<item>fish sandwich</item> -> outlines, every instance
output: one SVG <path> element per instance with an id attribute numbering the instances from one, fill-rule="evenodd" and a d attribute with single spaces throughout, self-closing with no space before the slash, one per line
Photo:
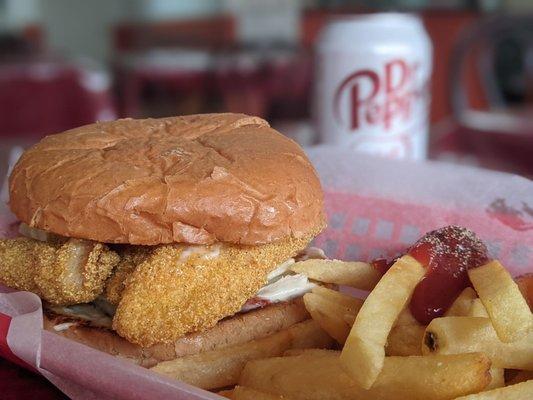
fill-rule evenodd
<path id="1" fill-rule="evenodd" d="M 300 297 L 315 285 L 304 276 L 288 272 L 295 259 L 324 256 L 320 251 L 307 248 L 309 243 L 324 228 L 323 195 L 315 170 L 299 146 L 273 129 L 263 119 L 237 114 L 208 114 L 156 119 L 137 120 L 129 119 L 97 123 L 46 137 L 25 152 L 15 166 L 9 180 L 10 208 L 21 222 L 20 237 L 0 240 L 0 282 L 15 289 L 31 291 L 44 300 L 45 328 L 104 351 L 130 359 L 144 366 L 150 366 L 162 361 L 264 337 L 309 318 Z"/>

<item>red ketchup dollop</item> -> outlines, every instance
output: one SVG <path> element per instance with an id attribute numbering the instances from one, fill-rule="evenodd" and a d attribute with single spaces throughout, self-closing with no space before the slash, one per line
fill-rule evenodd
<path id="1" fill-rule="evenodd" d="M 377 258 L 370 262 L 371 266 L 383 275 L 387 272 L 389 268 L 393 265 L 396 260 L 396 258 L 391 261 L 389 261 L 385 258 Z"/>
<path id="2" fill-rule="evenodd" d="M 467 287 L 471 285 L 467 272 L 468 269 L 483 265 L 489 261 L 485 244 L 470 230 L 456 226 L 448 226 L 428 233 L 410 248 L 408 253 L 427 268 L 427 272 L 415 289 L 409 306 L 412 314 L 421 324 L 428 324 L 433 319 L 442 316 L 461 292 Z"/>

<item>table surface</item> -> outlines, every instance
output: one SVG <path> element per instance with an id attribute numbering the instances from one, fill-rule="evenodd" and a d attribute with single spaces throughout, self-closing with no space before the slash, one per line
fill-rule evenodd
<path id="1" fill-rule="evenodd" d="M 68 398 L 47 380 L 43 377 L 20 367 L 10 362 L 0 358 L 0 398 L 7 400 L 23 400 L 28 399 L 51 400 L 62 400 Z"/>

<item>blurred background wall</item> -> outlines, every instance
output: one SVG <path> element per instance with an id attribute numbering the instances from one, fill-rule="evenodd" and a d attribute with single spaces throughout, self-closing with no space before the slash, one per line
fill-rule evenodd
<path id="1" fill-rule="evenodd" d="M 318 34 L 332 16 L 391 11 L 413 12 L 421 16 L 434 47 L 431 113 L 430 157 L 474 164 L 531 175 L 533 171 L 531 135 L 520 133 L 530 124 L 530 105 L 533 98 L 533 0 L 196 0 L 0 0 L 0 134 L 5 152 L 15 144 L 28 145 L 44 135 L 94 121 L 123 117 L 155 117 L 188 113 L 230 111 L 251 113 L 265 117 L 284 133 L 305 145 L 316 143 L 310 103 L 313 87 L 314 48 Z"/>

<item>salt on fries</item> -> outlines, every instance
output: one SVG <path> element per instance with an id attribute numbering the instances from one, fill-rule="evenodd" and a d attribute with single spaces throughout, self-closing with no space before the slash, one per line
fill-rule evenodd
<path id="1" fill-rule="evenodd" d="M 423 277 L 426 271 L 423 265 L 410 256 L 406 255 L 397 260 L 376 285 L 363 304 L 356 318 L 340 357 L 341 362 L 350 377 L 364 389 L 369 389 L 378 377 L 384 364 L 387 339 L 395 321 L 408 302 L 417 284 Z"/>

